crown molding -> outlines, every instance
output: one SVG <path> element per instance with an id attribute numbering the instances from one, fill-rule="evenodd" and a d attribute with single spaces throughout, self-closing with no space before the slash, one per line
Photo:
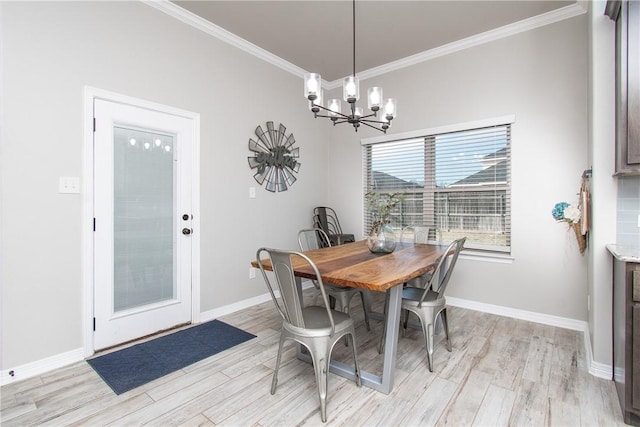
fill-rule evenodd
<path id="1" fill-rule="evenodd" d="M 359 79 L 364 80 L 408 67 L 456 52 L 554 23 L 581 15 L 587 12 L 584 1 L 579 1 L 574 4 L 511 24 L 491 30 L 395 61 L 357 73 Z M 206 20 L 167 0 L 140 0 L 145 4 L 163 12 L 191 26 L 261 59 L 275 66 L 302 78 L 307 71 Z M 342 86 L 342 78 L 329 82 L 323 80 L 323 88 L 330 90 Z"/>
<path id="2" fill-rule="evenodd" d="M 586 10 L 578 3 L 571 5 L 491 30 L 481 33 L 453 42 L 395 61 L 373 68 L 358 73 L 359 80 L 363 80 L 405 68 L 440 57 L 466 49 L 521 33 L 584 14 Z M 328 84 L 328 89 L 339 87 L 343 83 L 341 78 Z"/>
<path id="3" fill-rule="evenodd" d="M 269 63 L 301 78 L 304 78 L 305 70 L 238 36 L 222 28 L 175 4 L 168 0 L 140 0 L 145 4 L 165 13 L 170 16 L 197 29 Z"/>

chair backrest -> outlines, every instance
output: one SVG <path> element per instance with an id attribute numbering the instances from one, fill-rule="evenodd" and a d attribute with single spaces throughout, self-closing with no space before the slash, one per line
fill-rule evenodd
<path id="1" fill-rule="evenodd" d="M 336 213 L 332 208 L 322 206 L 314 208 L 313 221 L 313 227 L 316 228 L 322 229 L 328 237 L 326 243 L 322 241 L 323 247 L 334 245 L 340 245 L 346 243 L 355 242 L 354 234 L 345 234 L 343 232 Z"/>
<path id="2" fill-rule="evenodd" d="M 303 229 L 298 232 L 298 241 L 301 251 L 313 250 L 325 247 L 331 246 L 329 239 L 327 235 L 322 229 L 316 228 L 310 229 Z"/>
<path id="3" fill-rule="evenodd" d="M 297 285 L 292 264 L 292 257 L 298 257 L 304 260 L 312 269 L 315 275 L 315 280 L 321 293 L 328 317 L 330 321 L 331 329 L 330 335 L 333 335 L 335 328 L 334 322 L 329 303 L 319 271 L 313 261 L 303 254 L 298 252 L 266 248 L 259 248 L 256 254 L 256 260 L 262 273 L 263 277 L 273 301 L 284 321 L 296 327 L 306 328 L 303 315 L 304 308 L 301 291 Z M 269 259 L 271 264 L 276 286 L 274 287 L 268 276 L 264 266 L 262 257 L 264 253 L 268 254 Z M 276 293 L 280 294 L 280 301 L 277 297 Z"/>
<path id="4" fill-rule="evenodd" d="M 323 206 L 314 208 L 314 216 L 313 220 L 315 228 L 319 228 L 325 231 L 326 235 L 335 234 L 343 234 L 336 212 L 330 207 L 324 207 Z"/>
<path id="5" fill-rule="evenodd" d="M 433 273 L 429 282 L 425 288 L 420 300 L 420 305 L 430 290 L 432 290 L 438 294 L 438 298 L 443 297 L 455 265 L 466 240 L 466 236 L 452 242 L 448 247 L 445 253 L 440 258 L 436 268 Z"/>
<path id="6" fill-rule="evenodd" d="M 414 225 L 406 226 L 401 230 L 400 241 L 402 242 L 426 244 L 428 243 L 429 234 L 430 228 L 426 226 Z"/>

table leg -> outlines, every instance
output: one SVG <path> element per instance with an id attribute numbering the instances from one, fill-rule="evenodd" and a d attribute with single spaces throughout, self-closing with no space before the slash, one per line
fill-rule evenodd
<path id="1" fill-rule="evenodd" d="M 398 334 L 400 318 L 402 294 L 402 286 L 395 286 L 389 290 L 388 310 L 387 315 L 385 329 L 386 327 L 386 333 L 384 347 L 384 352 L 383 367 L 381 381 L 381 391 L 387 394 L 393 389 L 395 365 L 396 365 L 396 357 L 399 332 Z"/>
<path id="2" fill-rule="evenodd" d="M 383 362 L 382 376 L 378 376 L 369 372 L 361 371 L 361 379 L 363 385 L 374 389 L 383 393 L 388 394 L 392 391 L 394 383 L 394 374 L 395 368 L 401 307 L 402 291 L 402 286 L 395 286 L 389 290 L 389 304 L 386 322 L 387 331 L 385 341 L 385 348 Z M 330 365 L 330 372 L 334 373 L 351 380 L 355 380 L 355 374 L 353 366 L 335 360 L 331 360 Z M 303 349 L 303 345 L 297 344 L 297 357 L 301 360 L 311 363 L 311 358 Z M 299 285 L 299 290 L 301 293 L 301 285 Z"/>

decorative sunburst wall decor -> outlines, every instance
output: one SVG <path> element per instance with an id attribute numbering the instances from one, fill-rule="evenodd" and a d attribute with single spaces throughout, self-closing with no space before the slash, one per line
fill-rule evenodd
<path id="1" fill-rule="evenodd" d="M 286 127 L 281 123 L 276 131 L 273 121 L 266 122 L 267 132 L 260 125 L 256 127 L 255 134 L 259 140 L 249 139 L 249 150 L 256 154 L 248 158 L 249 166 L 257 171 L 254 175 L 254 179 L 261 185 L 265 184 L 265 189 L 272 192 L 285 191 L 298 179 L 293 175 L 298 173 L 301 165 L 297 160 L 299 156 L 299 148 L 292 148 L 296 141 L 293 134 L 286 135 Z"/>

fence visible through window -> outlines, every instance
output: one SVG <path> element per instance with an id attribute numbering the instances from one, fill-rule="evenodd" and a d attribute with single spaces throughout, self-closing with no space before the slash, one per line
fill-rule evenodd
<path id="1" fill-rule="evenodd" d="M 430 240 L 449 242 L 463 236 L 467 236 L 467 247 L 510 252 L 510 125 L 495 126 L 403 140 L 383 142 L 364 146 L 363 157 L 365 173 L 365 192 L 372 191 L 403 194 L 403 202 L 390 216 L 392 227 L 397 230 L 409 225 L 423 225 L 430 228 Z M 365 210 L 365 233 L 372 220 Z"/>

